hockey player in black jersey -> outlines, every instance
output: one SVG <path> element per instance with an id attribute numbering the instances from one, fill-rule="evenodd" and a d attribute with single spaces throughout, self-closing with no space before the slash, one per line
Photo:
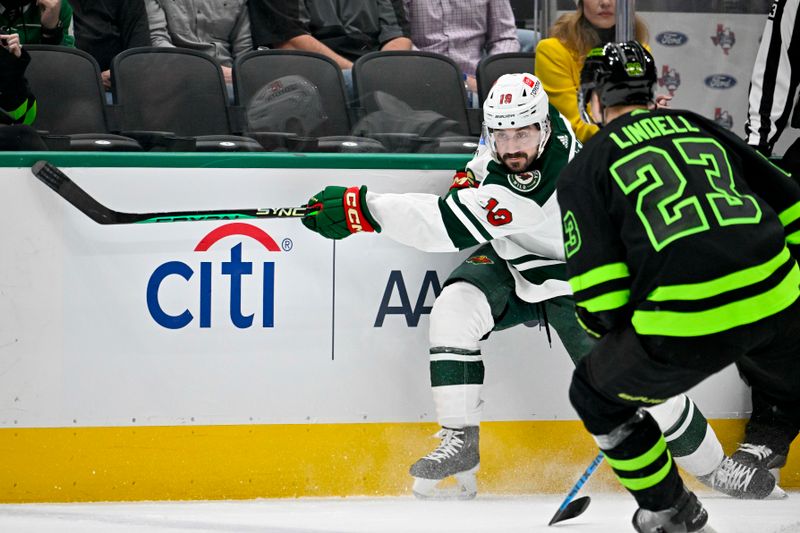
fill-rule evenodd
<path id="1" fill-rule="evenodd" d="M 800 186 L 733 135 L 703 117 L 687 111 L 651 109 L 656 72 L 652 56 L 636 42 L 607 44 L 590 52 L 582 70 L 578 104 L 586 118 L 603 127 L 563 171 L 556 188 L 562 214 L 567 270 L 581 324 L 600 342 L 576 367 L 570 389 L 570 400 L 617 475 L 639 504 L 632 523 L 638 532 L 704 531 L 708 516 L 698 500 L 684 485 L 654 419 L 643 409 L 685 391 L 734 362 L 753 389 L 773 406 L 791 442 L 800 427 L 800 354 L 800 271 L 795 260 L 800 254 Z"/>

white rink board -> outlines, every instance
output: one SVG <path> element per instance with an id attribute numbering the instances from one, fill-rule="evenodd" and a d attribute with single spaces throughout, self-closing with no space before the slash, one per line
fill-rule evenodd
<path id="1" fill-rule="evenodd" d="M 38 427 L 271 423 L 412 422 L 435 420 L 428 379 L 427 314 L 422 314 L 417 327 L 408 326 L 404 315 L 387 314 L 382 327 L 374 327 L 391 271 L 401 271 L 411 307 L 415 306 L 427 271 L 435 271 L 440 283 L 465 254 L 426 254 L 374 235 L 357 235 L 335 245 L 305 229 L 297 220 L 243 220 L 269 234 L 279 246 L 291 240 L 291 251 L 270 252 L 249 236 L 229 235 L 201 253 L 193 250 L 201 239 L 227 222 L 102 226 L 94 223 L 36 180 L 27 168 L 1 168 L 0 240 L 0 427 Z M 375 192 L 445 192 L 452 174 L 448 171 L 327 169 L 77 168 L 63 169 L 98 200 L 116 210 L 136 212 L 300 205 L 327 184 L 366 184 Z M 543 329 L 521 327 L 493 335 L 484 347 L 486 370 L 486 420 L 576 419 L 566 395 L 572 364 L 556 337 L 550 349 Z M 746 390 L 731 369 L 702 385 L 693 396 L 709 418 L 741 417 L 749 407 Z M 147 309 L 147 281 L 161 264 L 181 261 L 194 273 L 188 281 L 174 274 L 163 279 L 157 300 L 165 312 L 175 316 L 188 309 L 195 317 L 187 326 L 172 330 L 159 325 Z M 254 318 L 252 326 L 238 329 L 230 318 L 231 277 L 219 272 L 240 242 L 243 263 L 251 263 L 254 274 L 242 276 L 243 298 L 233 307 Z M 274 263 L 274 327 L 262 327 L 263 263 Z M 200 327 L 200 262 L 212 264 L 210 327 Z M 396 290 L 389 304 L 402 305 Z M 433 304 L 432 291 L 424 300 L 427 307 Z"/>

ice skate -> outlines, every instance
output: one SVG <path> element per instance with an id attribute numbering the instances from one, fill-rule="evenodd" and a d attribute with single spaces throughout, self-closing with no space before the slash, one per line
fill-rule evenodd
<path id="1" fill-rule="evenodd" d="M 779 482 L 780 470 L 786 463 L 787 457 L 774 451 L 769 447 L 765 445 L 758 445 L 747 443 L 742 443 L 737 450 L 733 453 L 731 457 L 739 462 L 748 466 L 753 466 L 768 469 Z"/>
<path id="2" fill-rule="evenodd" d="M 697 479 L 712 489 L 735 498 L 746 499 L 764 499 L 772 493 L 776 484 L 775 479 L 767 469 L 741 463 L 730 457 L 725 457 L 718 467 L 708 475 L 698 477 Z"/>
<path id="3" fill-rule="evenodd" d="M 419 460 L 410 467 L 410 473 L 415 479 L 413 487 L 413 492 L 416 497 L 423 499 L 473 499 L 477 493 L 477 484 L 475 475 L 479 468 L 479 426 L 469 426 L 461 429 L 443 428 L 434 436 L 441 439 L 439 446 L 432 452 Z M 452 489 L 443 489 L 438 486 L 440 482 L 452 476 L 456 479 L 456 487 Z"/>
<path id="4" fill-rule="evenodd" d="M 731 458 L 742 464 L 752 467 L 757 467 L 766 469 L 772 474 L 776 481 L 776 485 L 772 492 L 768 497 L 770 499 L 779 499 L 787 497 L 786 493 L 778 484 L 780 481 L 780 470 L 786 463 L 787 458 L 786 455 L 778 453 L 766 445 L 759 445 L 748 443 L 742 443 L 736 451 L 732 454 Z"/>
<path id="5" fill-rule="evenodd" d="M 686 533 L 690 532 L 709 533 L 715 533 L 714 529 L 707 524 L 708 516 L 706 511 L 693 493 L 684 488 L 684 492 L 673 507 L 660 511 L 652 511 L 640 508 L 635 512 L 632 522 L 635 530 L 640 533 Z"/>

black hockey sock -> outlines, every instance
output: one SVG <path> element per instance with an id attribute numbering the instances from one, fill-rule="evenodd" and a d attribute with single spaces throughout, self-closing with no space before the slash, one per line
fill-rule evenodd
<path id="1" fill-rule="evenodd" d="M 683 485 L 663 436 L 655 421 L 649 413 L 641 410 L 635 418 L 616 429 L 611 434 L 596 437 L 610 465 L 621 483 L 634 497 L 641 508 L 656 511 L 667 509 L 675 503 L 682 493 Z M 610 446 L 607 450 L 604 445 Z"/>

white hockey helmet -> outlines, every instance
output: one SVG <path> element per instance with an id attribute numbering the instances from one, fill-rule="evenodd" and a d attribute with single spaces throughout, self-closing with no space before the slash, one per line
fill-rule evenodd
<path id="1" fill-rule="evenodd" d="M 540 157 L 549 138 L 551 130 L 548 98 L 539 79 L 530 73 L 516 73 L 502 75 L 492 87 L 483 105 L 484 125 L 488 135 L 487 141 L 494 159 L 499 161 L 492 133 L 495 130 L 522 128 L 531 125 L 537 125 L 540 131 L 540 139 L 536 158 Z"/>

